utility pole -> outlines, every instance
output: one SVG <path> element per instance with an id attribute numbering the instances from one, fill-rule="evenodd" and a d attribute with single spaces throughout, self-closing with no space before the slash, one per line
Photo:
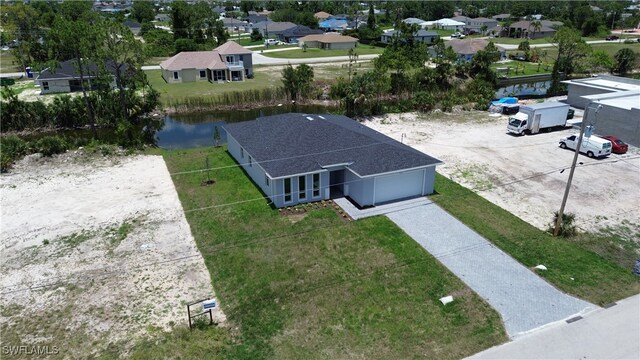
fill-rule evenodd
<path id="1" fill-rule="evenodd" d="M 553 233 L 554 236 L 558 236 L 559 234 L 565 207 L 568 197 L 571 185 L 577 162 L 577 160 L 587 122 L 587 117 L 590 107 L 591 103 L 589 103 L 585 109 L 583 119 L 581 125 L 579 137 L 577 143 L 571 168 L 569 176 L 560 209 L 556 220 L 555 227 Z M 595 110 L 595 115 L 602 106 L 598 104 L 598 106 Z"/>

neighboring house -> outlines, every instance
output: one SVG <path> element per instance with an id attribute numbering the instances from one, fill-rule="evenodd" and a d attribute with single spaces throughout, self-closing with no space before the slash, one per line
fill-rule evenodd
<path id="1" fill-rule="evenodd" d="M 65 93 L 82 91 L 82 84 L 80 79 L 80 75 L 73 59 L 59 63 L 54 70 L 47 68 L 42 71 L 34 81 L 40 87 L 40 94 L 61 93 Z M 83 75 L 85 85 L 85 89 L 92 90 L 96 89 L 96 84 L 92 81 L 96 78 L 98 71 L 98 66 L 95 64 L 88 64 Z M 114 74 L 116 73 L 112 62 L 107 62 L 105 65 L 107 70 Z M 115 78 L 111 84 L 111 87 L 116 87 Z"/>
<path id="2" fill-rule="evenodd" d="M 220 21 L 222 21 L 225 28 L 229 31 L 233 31 L 244 30 L 248 27 L 248 23 L 247 22 L 232 18 L 224 18 Z"/>
<path id="3" fill-rule="evenodd" d="M 408 25 L 416 25 L 420 27 L 424 27 L 426 22 L 427 21 L 417 18 L 407 18 L 401 21 Z"/>
<path id="4" fill-rule="evenodd" d="M 414 42 L 421 42 L 430 45 L 434 44 L 438 39 L 439 35 L 436 33 L 421 29 L 414 33 L 413 36 Z M 394 37 L 401 35 L 401 31 L 396 30 L 384 32 L 381 36 L 381 42 L 385 44 L 391 43 Z"/>
<path id="5" fill-rule="evenodd" d="M 155 17 L 155 21 L 162 22 L 170 22 L 171 20 L 171 18 L 169 14 L 157 14 Z"/>
<path id="6" fill-rule="evenodd" d="M 301 48 L 305 45 L 310 48 L 317 48 L 329 50 L 342 49 L 351 49 L 357 47 L 358 39 L 348 36 L 337 34 L 322 34 L 320 35 L 310 35 L 300 38 L 299 38 L 298 42 Z"/>
<path id="7" fill-rule="evenodd" d="M 259 118 L 255 120 L 224 125 L 228 142 L 228 151 L 242 167 L 249 176 L 276 207 L 282 207 L 346 196 L 361 207 L 378 205 L 403 199 L 422 196 L 433 193 L 436 167 L 441 161 L 403 144 L 342 115 L 315 115 L 291 113 Z"/>
<path id="8" fill-rule="evenodd" d="M 443 18 L 444 19 L 437 20 L 436 23 L 436 28 L 440 29 L 458 31 L 463 31 L 465 24 L 465 23 L 457 21 L 451 19 Z"/>
<path id="9" fill-rule="evenodd" d="M 250 25 L 269 20 L 268 16 L 264 15 L 254 14 L 250 14 L 243 19 L 248 22 Z"/>
<path id="10" fill-rule="evenodd" d="M 327 31 L 343 31 L 347 29 L 348 27 L 348 22 L 346 19 L 342 19 L 330 18 L 319 23 L 319 28 L 324 30 Z"/>
<path id="11" fill-rule="evenodd" d="M 478 33 L 482 33 L 483 26 L 486 26 L 486 30 L 494 29 L 498 26 L 498 21 L 493 19 L 483 18 L 485 17 L 472 18 L 464 16 L 457 16 L 450 19 L 464 23 L 464 30 L 470 30 Z"/>
<path id="12" fill-rule="evenodd" d="M 463 40 L 452 40 L 447 42 L 447 46 L 451 47 L 456 54 L 458 54 L 458 59 L 461 61 L 471 61 L 474 55 L 480 50 L 484 50 L 490 41 L 483 39 L 465 39 Z M 496 45 L 497 48 L 500 53 L 500 60 L 506 59 L 506 50 L 500 46 Z"/>
<path id="13" fill-rule="evenodd" d="M 253 76 L 252 57 L 252 52 L 232 41 L 229 41 L 211 51 L 182 52 L 160 63 L 163 78 L 169 83 L 174 83 L 204 81 L 214 82 L 233 81 L 242 81 Z"/>
<path id="14" fill-rule="evenodd" d="M 131 32 L 135 35 L 139 35 L 141 28 L 141 24 L 135 21 L 131 21 L 129 20 L 124 22 L 123 21 L 123 25 L 130 29 Z"/>
<path id="15" fill-rule="evenodd" d="M 312 29 L 306 26 L 302 25 L 298 25 L 294 27 L 289 29 L 288 29 L 281 33 L 277 35 L 278 40 L 288 43 L 298 43 L 298 40 L 303 37 L 309 35 L 323 34 L 323 31 L 318 29 Z"/>
<path id="16" fill-rule="evenodd" d="M 226 11 L 224 7 L 220 6 L 217 6 L 212 9 L 214 13 L 216 13 L 222 18 L 224 18 L 226 15 Z"/>
<path id="17" fill-rule="evenodd" d="M 326 12 L 322 11 L 315 13 L 314 16 L 316 18 L 320 21 L 323 21 L 327 19 L 332 17 L 332 15 Z"/>
<path id="18" fill-rule="evenodd" d="M 542 20 L 540 22 L 540 28 L 536 28 L 536 21 L 521 21 L 515 22 L 508 27 L 510 28 L 504 28 L 501 33 L 501 36 L 506 36 L 518 38 L 523 38 L 536 39 L 548 37 L 552 37 L 557 31 L 555 27 L 561 26 L 562 22 Z"/>
<path id="19" fill-rule="evenodd" d="M 252 30 L 256 29 L 266 38 L 275 38 L 285 31 L 292 28 L 296 27 L 297 25 L 293 23 L 289 22 L 274 22 L 269 20 L 269 21 L 260 22 L 252 25 Z"/>
<path id="20" fill-rule="evenodd" d="M 492 16 L 492 19 L 498 21 L 506 21 L 510 19 L 511 18 L 511 14 L 505 13 L 501 14 L 500 14 Z"/>

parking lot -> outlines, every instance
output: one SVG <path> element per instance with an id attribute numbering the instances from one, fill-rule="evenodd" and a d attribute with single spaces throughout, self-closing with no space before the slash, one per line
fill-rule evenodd
<path id="1" fill-rule="evenodd" d="M 559 209 L 566 185 L 574 152 L 558 147 L 561 137 L 577 132 L 571 128 L 525 136 L 513 136 L 506 132 L 507 117 L 503 115 L 496 117 L 490 116 L 488 112 L 474 111 L 470 112 L 462 111 L 453 114 L 437 112 L 426 114 L 407 113 L 401 114 L 391 114 L 367 120 L 366 125 L 444 161 L 445 165 L 437 167 L 438 172 L 474 190 L 487 199 L 541 229 L 546 229 L 552 221 L 553 213 Z M 638 241 L 640 218 L 640 149 L 631 146 L 625 155 L 612 155 L 603 159 L 592 159 L 580 154 L 565 212 L 576 213 L 576 223 L 581 230 L 597 232 L 606 228 Z"/>

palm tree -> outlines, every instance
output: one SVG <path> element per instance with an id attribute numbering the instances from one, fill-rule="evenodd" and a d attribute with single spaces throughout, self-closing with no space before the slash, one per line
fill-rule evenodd
<path id="1" fill-rule="evenodd" d="M 530 23 L 530 27 L 533 27 L 534 33 L 533 31 L 533 35 L 535 35 L 535 33 L 541 30 L 542 24 L 540 20 L 535 20 Z"/>
<path id="2" fill-rule="evenodd" d="M 486 24 L 484 25 L 482 25 L 481 28 L 482 35 L 484 36 L 486 35 L 485 32 L 486 32 L 488 28 Z"/>

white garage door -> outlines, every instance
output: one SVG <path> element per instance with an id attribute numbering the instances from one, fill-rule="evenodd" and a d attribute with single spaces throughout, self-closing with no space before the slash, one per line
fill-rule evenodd
<path id="1" fill-rule="evenodd" d="M 414 171 L 377 177 L 375 178 L 375 204 L 411 197 L 422 195 L 423 181 L 423 170 L 416 170 Z"/>

